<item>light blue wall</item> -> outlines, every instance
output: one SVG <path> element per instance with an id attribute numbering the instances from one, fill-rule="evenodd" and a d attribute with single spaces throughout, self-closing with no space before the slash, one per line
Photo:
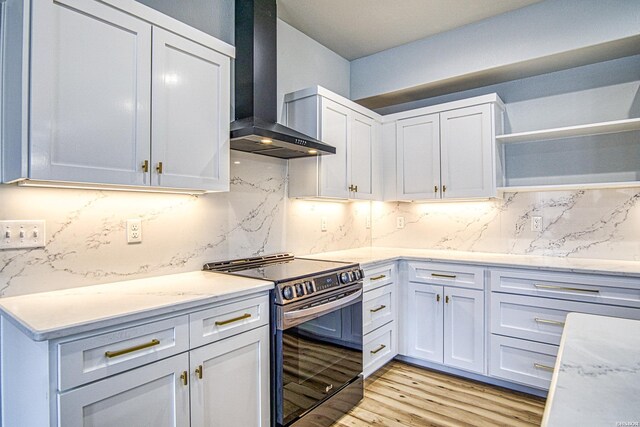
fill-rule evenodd
<path id="1" fill-rule="evenodd" d="M 516 64 L 573 50 L 640 35 L 640 0 L 548 0 L 518 10 L 491 18 L 460 28 L 353 61 L 351 65 L 351 97 L 356 100 L 484 71 Z"/>

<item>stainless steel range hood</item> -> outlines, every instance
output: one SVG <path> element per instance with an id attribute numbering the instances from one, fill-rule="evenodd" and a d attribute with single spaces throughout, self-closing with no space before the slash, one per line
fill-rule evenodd
<path id="1" fill-rule="evenodd" d="M 277 29 L 276 0 L 235 0 L 235 44 L 236 48 L 235 71 L 235 121 L 231 123 L 231 149 L 286 159 L 314 156 L 337 153 L 335 148 L 314 138 L 277 123 Z"/>

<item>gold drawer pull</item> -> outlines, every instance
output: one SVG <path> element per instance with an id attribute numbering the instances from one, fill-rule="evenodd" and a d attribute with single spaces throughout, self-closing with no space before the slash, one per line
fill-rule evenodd
<path id="1" fill-rule="evenodd" d="M 535 284 L 534 285 L 535 287 L 541 289 L 563 290 L 570 291 L 580 292 L 593 293 L 599 293 L 599 290 L 585 289 L 581 288 L 567 287 L 553 285 Z"/>
<path id="2" fill-rule="evenodd" d="M 119 356 L 144 349 L 155 346 L 160 344 L 160 342 L 157 338 L 150 341 L 150 342 L 131 347 L 125 349 L 114 351 L 106 351 L 104 355 L 108 358 L 111 358 Z"/>
<path id="3" fill-rule="evenodd" d="M 187 371 L 183 371 L 180 376 L 180 380 L 181 379 L 184 386 L 187 386 L 188 384 L 188 373 Z"/>
<path id="4" fill-rule="evenodd" d="M 202 379 L 203 377 L 203 367 L 204 366 L 200 365 L 195 369 L 196 377 L 197 375 L 198 379 Z"/>
<path id="5" fill-rule="evenodd" d="M 370 312 L 373 313 L 377 312 L 384 309 L 385 308 L 387 307 L 384 305 L 380 305 L 380 306 L 374 309 L 370 309 Z"/>
<path id="6" fill-rule="evenodd" d="M 215 324 L 217 326 L 221 326 L 246 319 L 251 317 L 253 316 L 249 313 L 245 313 L 244 315 L 238 316 L 238 317 L 222 321 L 216 321 Z"/>
<path id="7" fill-rule="evenodd" d="M 540 323 L 556 325 L 565 327 L 565 322 L 558 321 L 545 319 L 539 318 L 534 318 L 535 322 Z"/>
<path id="8" fill-rule="evenodd" d="M 545 370 L 551 372 L 553 372 L 554 368 L 549 366 L 537 363 L 534 363 L 533 365 L 536 369 L 540 369 Z"/>
<path id="9" fill-rule="evenodd" d="M 378 349 L 372 350 L 370 352 L 371 354 L 375 354 L 379 352 L 385 348 L 386 348 L 386 345 L 382 344 L 377 348 Z"/>
<path id="10" fill-rule="evenodd" d="M 448 275 L 444 274 L 432 273 L 431 275 L 432 277 L 445 278 L 449 278 L 454 279 L 458 276 L 454 275 Z"/>
<path id="11" fill-rule="evenodd" d="M 371 276 L 370 281 L 375 281 L 386 278 L 386 275 L 383 274 L 378 276 L 372 277 Z"/>

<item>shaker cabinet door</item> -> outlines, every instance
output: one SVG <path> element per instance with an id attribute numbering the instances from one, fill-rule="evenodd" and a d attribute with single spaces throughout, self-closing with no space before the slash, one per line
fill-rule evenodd
<path id="1" fill-rule="evenodd" d="M 352 198 L 364 200 L 373 200 L 375 196 L 374 192 L 376 187 L 374 174 L 380 172 L 374 167 L 377 161 L 376 157 L 376 141 L 378 130 L 378 124 L 372 119 L 358 113 L 354 112 L 352 122 L 351 120 L 352 131 L 350 157 L 351 178 L 349 185 L 356 189 L 352 193 Z"/>
<path id="2" fill-rule="evenodd" d="M 444 287 L 445 296 L 444 329 L 444 363 L 449 366 L 484 374 L 484 291 Z"/>
<path id="3" fill-rule="evenodd" d="M 349 196 L 349 184 L 350 169 L 348 149 L 350 140 L 351 126 L 350 122 L 351 110 L 326 98 L 322 98 L 321 103 L 321 127 L 320 140 L 336 148 L 336 155 L 325 155 L 320 157 L 320 196 L 347 199 Z"/>
<path id="4" fill-rule="evenodd" d="M 148 185 L 148 175 L 142 170 L 142 162 L 149 157 L 150 130 L 151 25 L 102 3 L 76 0 L 40 0 L 32 2 L 30 132 L 29 175 L 30 179 L 130 185 Z"/>
<path id="5" fill-rule="evenodd" d="M 491 105 L 485 104 L 476 106 L 447 111 L 440 114 L 442 170 L 442 186 L 447 188 L 442 194 L 443 198 L 495 197 L 495 192 L 493 158 L 493 150 Z"/>
<path id="6" fill-rule="evenodd" d="M 133 370 L 104 379 L 59 395 L 59 417 L 58 426 L 63 427 L 82 427 L 86 426 L 99 427 L 128 426 L 180 427 L 190 426 L 189 411 L 189 386 L 184 384 L 181 375 L 188 371 L 188 355 L 184 353 Z"/>
<path id="7" fill-rule="evenodd" d="M 440 199 L 440 123 L 438 114 L 416 117 L 397 121 L 397 192 L 398 200 L 415 200 Z"/>
<path id="8" fill-rule="evenodd" d="M 265 427 L 270 426 L 269 365 L 269 326 L 263 326 L 247 332 L 201 347 L 190 352 L 191 375 L 191 413 L 193 426 L 230 427 L 244 427 L 248 426 Z"/>
<path id="9" fill-rule="evenodd" d="M 444 302 L 443 287 L 412 282 L 408 282 L 407 306 L 405 337 L 407 349 L 407 355 L 413 357 L 437 363 L 443 363 L 443 308 Z"/>
<path id="10" fill-rule="evenodd" d="M 193 188 L 217 191 L 224 191 L 229 189 L 229 147 L 230 63 L 229 58 L 206 47 L 164 30 L 153 27 L 153 91 L 152 128 L 153 142 L 152 149 L 153 185 L 176 188 Z"/>

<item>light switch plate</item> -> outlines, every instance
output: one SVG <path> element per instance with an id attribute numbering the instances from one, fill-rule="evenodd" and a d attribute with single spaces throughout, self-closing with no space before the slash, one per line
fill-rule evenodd
<path id="1" fill-rule="evenodd" d="M 8 220 L 6 221 L 0 221 L 0 250 L 5 249 L 13 249 L 36 248 L 45 246 L 45 220 Z"/>

